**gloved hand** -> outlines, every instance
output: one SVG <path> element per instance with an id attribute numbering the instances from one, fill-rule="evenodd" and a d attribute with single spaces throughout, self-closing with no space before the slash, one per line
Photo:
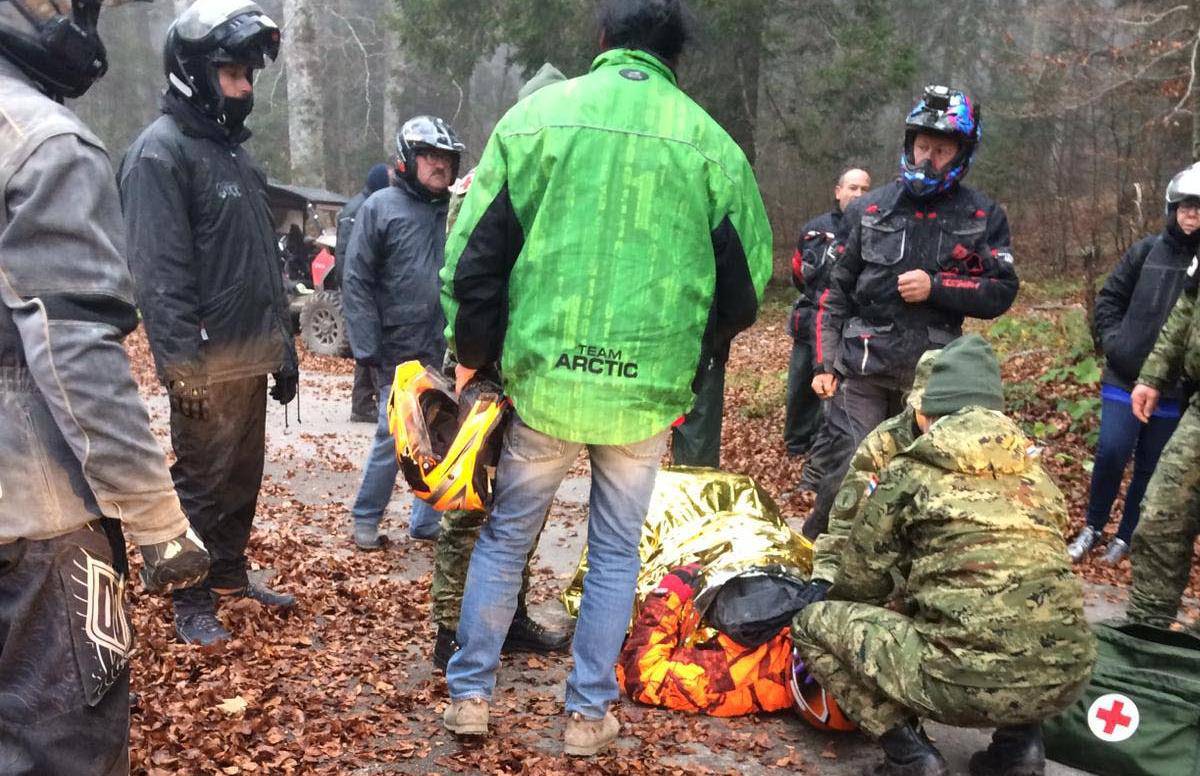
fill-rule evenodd
<path id="1" fill-rule="evenodd" d="M 200 380 L 189 379 L 170 380 L 167 387 L 171 407 L 187 418 L 205 420 L 208 416 L 208 384 Z"/>
<path id="2" fill-rule="evenodd" d="M 812 579 L 796 599 L 796 602 L 802 609 L 811 604 L 821 602 L 827 599 L 828 592 L 832 585 L 828 581 L 821 579 Z"/>
<path id="3" fill-rule="evenodd" d="M 167 593 L 175 589 L 189 587 L 199 583 L 206 577 L 210 564 L 210 555 L 199 538 L 190 527 L 183 534 L 165 542 L 139 547 L 144 562 L 140 574 L 142 582 L 147 591 L 153 593 Z"/>
<path id="4" fill-rule="evenodd" d="M 655 592 L 661 594 L 665 594 L 673 591 L 681 600 L 686 601 L 693 597 L 700 587 L 700 573 L 702 568 L 701 564 L 697 562 L 673 569 L 663 578 Z"/>
<path id="5" fill-rule="evenodd" d="M 293 368 L 287 368 L 272 374 L 274 382 L 269 392 L 270 397 L 282 405 L 286 405 L 294 399 L 297 393 L 299 376 L 297 371 Z"/>

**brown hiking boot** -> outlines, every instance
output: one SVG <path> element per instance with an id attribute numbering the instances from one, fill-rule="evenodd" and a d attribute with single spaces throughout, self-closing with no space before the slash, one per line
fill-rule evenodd
<path id="1" fill-rule="evenodd" d="M 603 719 L 587 719 L 577 712 L 571 714 L 567 724 L 564 736 L 564 753 L 573 756 L 593 756 L 605 748 L 617 738 L 621 726 L 610 710 Z"/>
<path id="2" fill-rule="evenodd" d="M 487 735 L 489 712 L 489 705 L 487 701 L 481 698 L 469 698 L 459 701 L 452 701 L 443 714 L 444 727 L 449 731 L 457 735 Z"/>

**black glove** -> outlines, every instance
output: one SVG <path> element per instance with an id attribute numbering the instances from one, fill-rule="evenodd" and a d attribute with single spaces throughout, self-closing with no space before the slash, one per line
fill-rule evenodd
<path id="1" fill-rule="evenodd" d="M 297 393 L 299 376 L 297 372 L 291 369 L 287 369 L 273 374 L 274 383 L 270 390 L 270 397 L 282 405 L 286 405 L 294 399 Z"/>
<path id="2" fill-rule="evenodd" d="M 187 418 L 205 420 L 208 416 L 208 386 L 205 382 L 189 379 L 180 379 L 168 382 L 169 401 L 172 408 Z"/>
<path id="3" fill-rule="evenodd" d="M 828 581 L 821 579 L 812 579 L 802 592 L 797 596 L 796 603 L 802 609 L 808 605 L 821 602 L 827 599 L 828 592 L 832 585 Z"/>
<path id="4" fill-rule="evenodd" d="M 198 584 L 206 577 L 210 564 L 210 556 L 199 537 L 189 527 L 185 533 L 168 541 L 152 545 L 139 546 L 144 563 L 140 575 L 144 586 L 149 593 L 164 593 Z"/>

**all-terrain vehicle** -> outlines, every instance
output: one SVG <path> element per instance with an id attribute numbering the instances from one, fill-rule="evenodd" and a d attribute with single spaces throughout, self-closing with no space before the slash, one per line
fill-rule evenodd
<path id="1" fill-rule="evenodd" d="M 268 196 L 282 255 L 294 326 L 298 328 L 306 348 L 317 355 L 350 357 L 350 348 L 342 307 L 340 270 L 335 260 L 337 214 L 349 199 L 333 192 L 269 181 Z"/>

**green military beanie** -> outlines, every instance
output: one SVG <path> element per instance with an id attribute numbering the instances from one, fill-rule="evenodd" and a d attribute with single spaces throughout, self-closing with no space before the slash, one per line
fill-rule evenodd
<path id="1" fill-rule="evenodd" d="M 917 364 L 912 385 L 907 397 L 907 404 L 917 411 L 921 411 L 921 400 L 927 386 L 934 362 L 941 353 L 940 348 L 923 353 Z"/>
<path id="2" fill-rule="evenodd" d="M 518 93 L 518 101 L 523 99 L 531 95 L 540 89 L 551 84 L 566 80 L 566 78 L 556 67 L 549 63 L 545 63 L 532 78 L 521 87 Z"/>
<path id="3" fill-rule="evenodd" d="M 938 417 L 950 415 L 968 406 L 976 406 L 1002 412 L 1004 405 L 999 363 L 991 347 L 984 338 L 975 333 L 957 338 L 944 348 L 934 362 L 927 387 L 921 399 L 921 411 L 925 416 Z"/>

